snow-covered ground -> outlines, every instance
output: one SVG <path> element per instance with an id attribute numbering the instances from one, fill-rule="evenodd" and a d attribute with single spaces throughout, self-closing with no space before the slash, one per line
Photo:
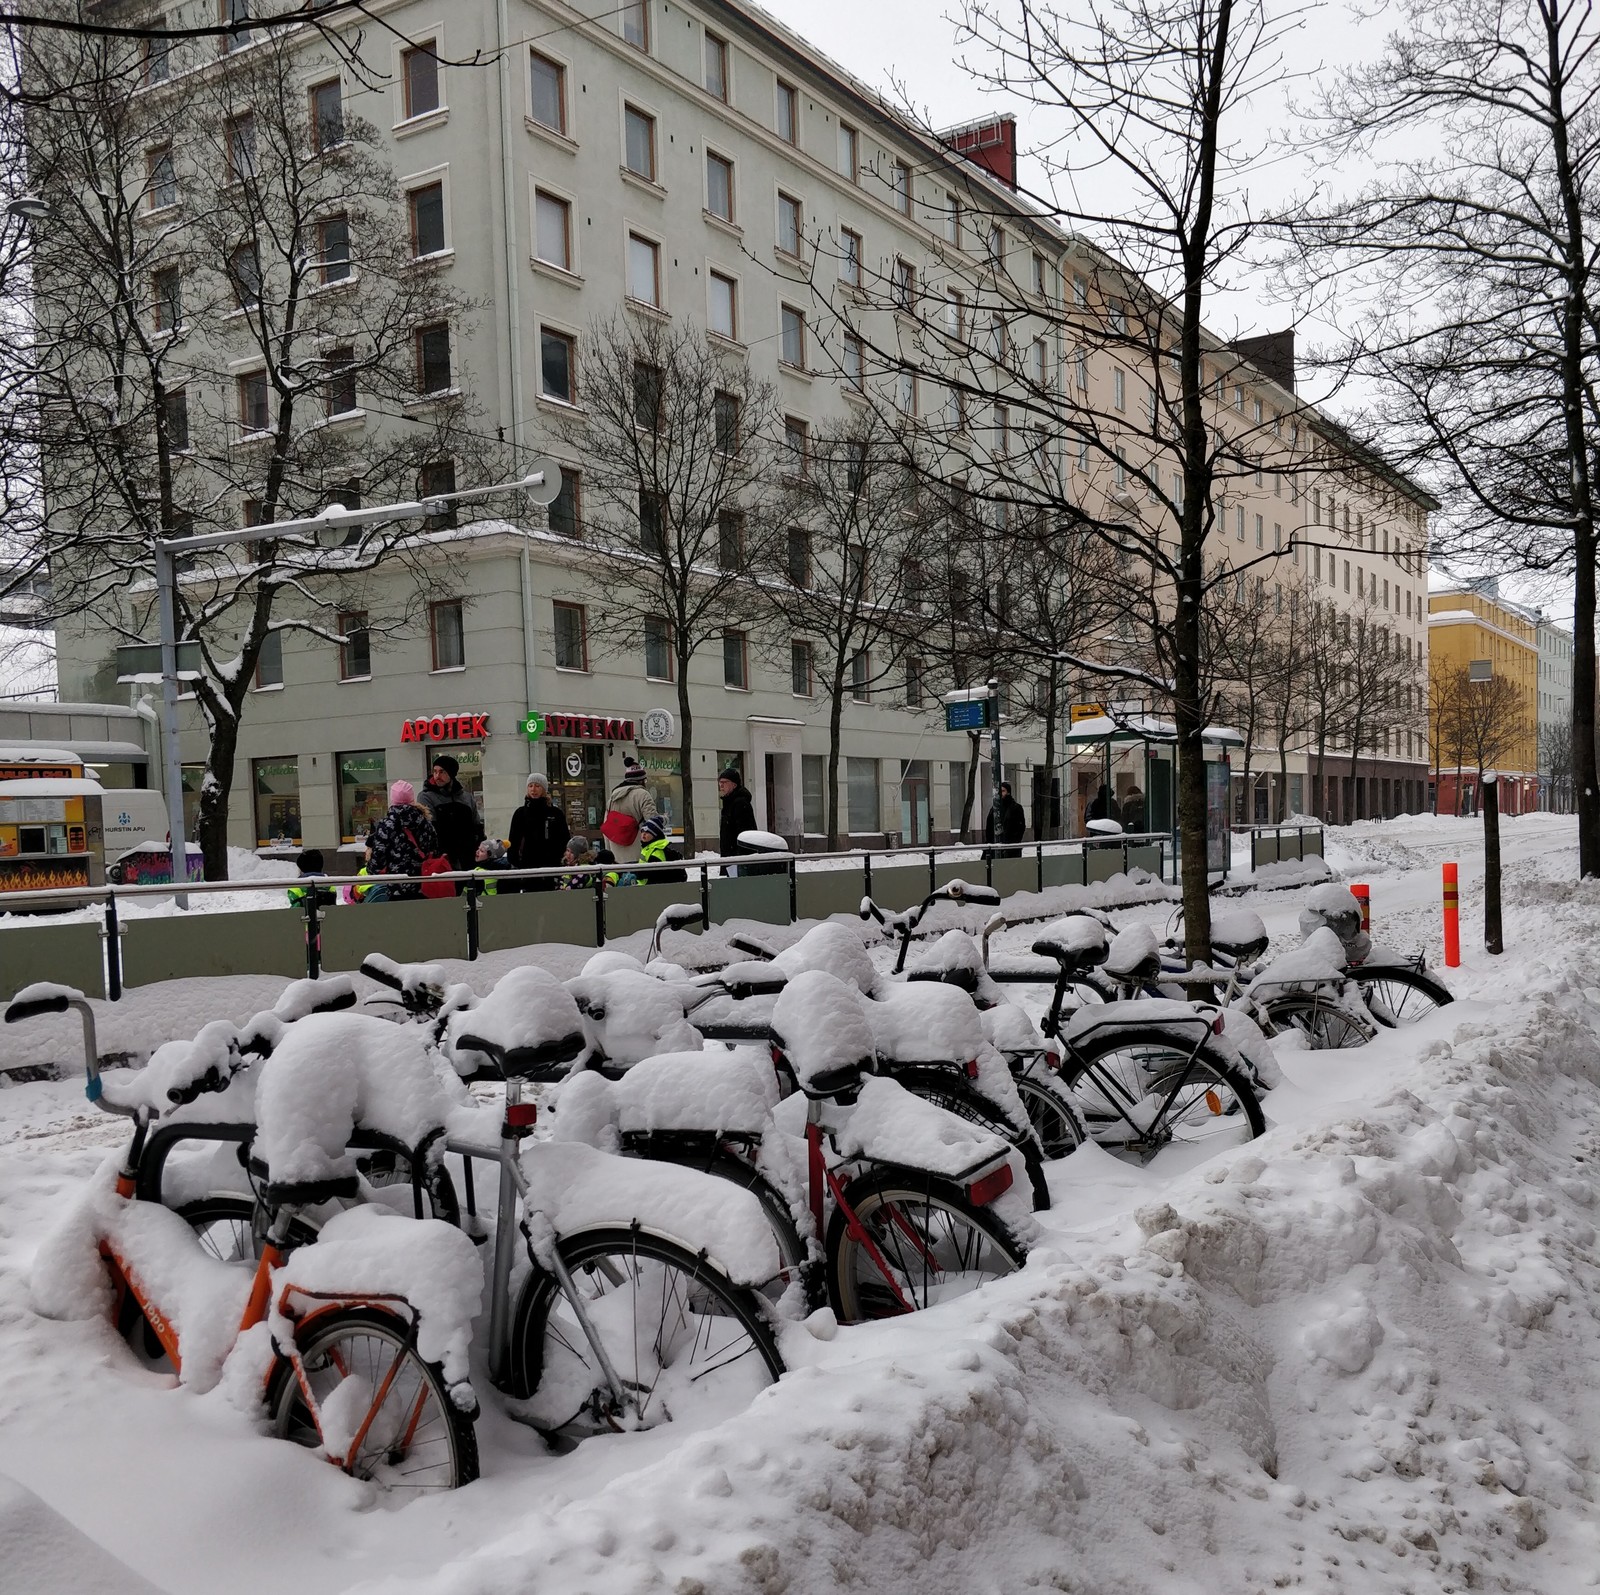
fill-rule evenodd
<path id="1" fill-rule="evenodd" d="M 1026 1270 L 971 1296 L 903 1321 L 786 1340 L 792 1374 L 715 1430 L 615 1436 L 555 1457 L 497 1406 L 481 1368 L 483 1479 L 464 1490 L 391 1509 L 308 1454 L 260 1437 L 220 1390 L 198 1397 L 137 1366 L 108 1325 L 36 1317 L 27 1284 L 33 1252 L 123 1130 L 85 1107 L 74 1083 L 50 1081 L 0 1088 L 0 1465 L 23 1489 L 0 1485 L 0 1589 L 38 1594 L 152 1587 L 176 1595 L 354 1591 L 471 1595 L 908 1591 L 929 1595 L 1045 1590 L 1162 1595 L 1499 1589 L 1557 1595 L 1600 1586 L 1600 1516 L 1593 1437 L 1600 1432 L 1600 1276 L 1593 1172 L 1600 1155 L 1600 887 L 1577 885 L 1573 822 L 1539 815 L 1504 823 L 1507 955 L 1491 961 L 1481 949 L 1481 830 L 1476 822 L 1426 817 L 1329 831 L 1329 863 L 1371 886 L 1376 938 L 1439 963 L 1440 862 L 1461 861 L 1465 968 L 1443 973 L 1458 1002 L 1355 1053 L 1281 1052 L 1285 1083 L 1267 1097 L 1268 1135 L 1189 1169 L 1131 1168 L 1092 1146 L 1051 1167 L 1054 1207 Z M 264 979 L 148 987 L 107 1013 L 103 1047 L 136 1050 L 269 1003 L 283 982 Z M 1285 947 L 1308 887 L 1250 898 Z M 518 960 L 501 954 L 460 971 L 481 988 Z M 564 976 L 586 955 L 564 948 L 537 955 Z M 49 1053 L 63 1045 L 44 1024 L 27 1043 Z M 1117 916 L 1162 924 L 1166 902 Z"/>

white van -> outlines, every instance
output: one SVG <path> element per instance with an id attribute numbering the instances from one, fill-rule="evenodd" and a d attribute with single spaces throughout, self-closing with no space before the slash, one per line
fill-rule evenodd
<path id="1" fill-rule="evenodd" d="M 104 857 L 108 864 L 118 861 L 124 853 L 147 842 L 164 851 L 167 847 L 169 825 L 164 795 L 158 791 L 146 789 L 107 789 L 102 795 L 102 819 L 104 831 Z"/>

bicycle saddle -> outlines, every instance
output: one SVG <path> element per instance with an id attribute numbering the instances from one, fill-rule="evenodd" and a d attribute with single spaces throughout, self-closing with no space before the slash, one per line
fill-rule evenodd
<path id="1" fill-rule="evenodd" d="M 1039 956 L 1053 959 L 1065 967 L 1092 968 L 1105 962 L 1109 951 L 1104 927 L 1096 920 L 1084 915 L 1071 915 L 1047 925 L 1032 944 L 1032 951 Z"/>

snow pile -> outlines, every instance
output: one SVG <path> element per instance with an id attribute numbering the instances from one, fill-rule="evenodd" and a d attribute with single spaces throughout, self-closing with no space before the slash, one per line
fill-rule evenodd
<path id="1" fill-rule="evenodd" d="M 1259 971 L 1248 989 L 1251 995 L 1278 993 L 1292 986 L 1310 987 L 1343 981 L 1346 962 L 1345 948 L 1333 930 L 1323 927 L 1312 932 L 1301 946 L 1280 955 Z"/>
<path id="2" fill-rule="evenodd" d="M 1154 929 L 1146 924 L 1127 926 L 1118 932 L 1112 942 L 1103 967 L 1105 975 L 1116 980 L 1132 979 L 1153 971 L 1159 964 L 1159 949 Z"/>
<path id="3" fill-rule="evenodd" d="M 6 1587 L 30 1595 L 161 1595 L 155 1586 L 144 1579 L 11 1477 L 0 1473 L 0 1566 L 5 1569 Z"/>
<path id="4" fill-rule="evenodd" d="M 1262 864 L 1238 879 L 1238 883 L 1252 885 L 1265 890 L 1282 890 L 1330 880 L 1335 872 L 1320 855 L 1310 855 L 1303 859 L 1288 859 Z"/>
<path id="5" fill-rule="evenodd" d="M 684 988 L 620 966 L 599 974 L 584 974 L 564 983 L 582 1014 L 582 1023 L 593 1053 L 622 1068 L 658 1053 L 696 1050 L 702 1043 L 699 1034 L 685 1016 Z"/>
<path id="6" fill-rule="evenodd" d="M 772 1031 L 803 1092 L 815 1081 L 823 1081 L 836 1072 L 871 1064 L 875 1051 L 873 1031 L 866 1014 L 866 1004 L 858 988 L 824 969 L 809 969 L 792 975 L 773 1006 Z"/>
<path id="7" fill-rule="evenodd" d="M 772 1062 L 751 1049 L 729 1052 L 700 1051 L 658 1055 L 639 1063 L 610 1088 L 621 1133 L 690 1130 L 758 1136 L 767 1128 L 779 1095 Z"/>
<path id="8" fill-rule="evenodd" d="M 1107 949 L 1107 932 L 1100 920 L 1085 914 L 1071 914 L 1048 924 L 1033 937 L 1032 950 L 1041 956 L 1055 957 L 1067 962 L 1082 962 L 1098 959 Z"/>
<path id="9" fill-rule="evenodd" d="M 1228 908 L 1212 914 L 1210 930 L 1212 946 L 1243 947 L 1268 938 L 1261 916 L 1250 909 Z"/>
<path id="10" fill-rule="evenodd" d="M 453 1057 L 461 1037 L 467 1034 L 486 1041 L 505 1052 L 542 1047 L 580 1039 L 584 1033 L 583 1020 L 573 996 L 557 978 L 537 965 L 526 965 L 505 974 L 481 1001 L 452 1015 L 447 1030 Z"/>
<path id="11" fill-rule="evenodd" d="M 963 1064 L 977 1057 L 985 1046 L 983 1027 L 972 997 L 955 986 L 939 983 L 917 983 L 908 985 L 884 985 L 875 1000 L 868 1000 L 865 1009 L 878 1055 L 903 1063 L 926 1061 Z"/>
<path id="12" fill-rule="evenodd" d="M 815 925 L 773 960 L 791 978 L 811 970 L 823 970 L 865 992 L 872 991 L 879 977 L 857 930 L 831 921 Z"/>

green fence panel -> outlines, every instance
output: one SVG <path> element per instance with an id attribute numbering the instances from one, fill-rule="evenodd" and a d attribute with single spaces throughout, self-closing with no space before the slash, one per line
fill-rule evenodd
<path id="1" fill-rule="evenodd" d="M 1123 870 L 1123 850 L 1119 847 L 1093 848 L 1086 851 L 1087 883 L 1092 884 L 1106 881 Z"/>
<path id="2" fill-rule="evenodd" d="M 845 868 L 802 871 L 798 874 L 796 899 L 798 918 L 803 919 L 824 919 L 834 914 L 857 914 L 864 892 L 863 870 L 857 864 Z"/>
<path id="3" fill-rule="evenodd" d="M 935 865 L 934 878 L 936 885 L 942 886 L 953 880 L 958 879 L 968 884 L 979 885 L 985 884 L 986 880 L 985 865 L 983 859 L 973 859 L 958 863 L 939 863 Z"/>
<path id="4" fill-rule="evenodd" d="M 1005 897 L 1018 893 L 1036 891 L 1038 886 L 1038 871 L 1035 859 L 1029 858 L 1007 859 L 994 859 L 992 885 Z"/>
<path id="5" fill-rule="evenodd" d="M 479 899 L 479 949 L 486 953 L 552 942 L 594 948 L 599 942 L 593 889 L 580 891 L 558 891 L 488 896 Z"/>
<path id="6" fill-rule="evenodd" d="M 225 913 L 201 912 L 126 920 L 122 944 L 123 985 L 129 988 L 173 979 L 248 974 L 279 975 L 294 979 L 306 976 L 305 923 L 303 915 L 287 908 Z M 328 920 L 337 917 L 337 911 L 329 911 Z"/>
<path id="7" fill-rule="evenodd" d="M 1278 835 L 1252 835 L 1252 869 L 1259 869 L 1266 865 L 1275 863 L 1280 859 L 1282 843 Z M 1291 848 L 1290 856 L 1295 856 L 1295 850 Z"/>
<path id="8" fill-rule="evenodd" d="M 721 924 L 735 918 L 785 925 L 790 924 L 790 897 L 787 874 L 717 879 L 710 882 L 711 923 Z"/>
<path id="9" fill-rule="evenodd" d="M 1086 885 L 1085 857 L 1082 852 L 1046 854 L 1043 863 L 1044 882 L 1046 887 L 1068 885 Z"/>
<path id="10" fill-rule="evenodd" d="M 892 911 L 903 911 L 921 903 L 929 893 L 929 879 L 926 865 L 903 864 L 878 867 L 875 863 L 872 873 L 872 897 L 879 906 Z M 975 883 L 983 883 L 981 866 L 976 873 Z"/>
<path id="11" fill-rule="evenodd" d="M 1308 830 L 1302 832 L 1303 857 L 1322 857 L 1324 852 L 1324 832 L 1319 829 L 1314 831 Z M 1287 851 L 1283 851 L 1280 856 L 1285 857 L 1291 856 Z M 1295 856 L 1301 856 L 1298 851 Z"/>
<path id="12" fill-rule="evenodd" d="M 443 959 L 466 959 L 468 950 L 465 897 L 342 905 L 331 909 L 322 918 L 322 964 L 327 971 L 355 971 L 366 954 L 377 951 L 399 962 L 425 962 Z"/>
<path id="13" fill-rule="evenodd" d="M 1129 868 L 1139 868 L 1158 878 L 1161 874 L 1162 850 L 1159 846 L 1137 846 L 1128 848 L 1127 857 Z"/>
<path id="14" fill-rule="evenodd" d="M 682 884 L 656 884 L 612 887 L 607 893 L 605 903 L 605 935 L 609 942 L 642 929 L 652 929 L 661 910 L 672 904 L 700 902 L 700 883 L 696 879 Z"/>
<path id="15" fill-rule="evenodd" d="M 0 999 L 8 1000 L 23 988 L 38 981 L 48 981 L 76 988 L 91 997 L 103 997 L 104 991 L 100 926 L 92 923 L 52 924 L 36 922 L 0 930 Z"/>

